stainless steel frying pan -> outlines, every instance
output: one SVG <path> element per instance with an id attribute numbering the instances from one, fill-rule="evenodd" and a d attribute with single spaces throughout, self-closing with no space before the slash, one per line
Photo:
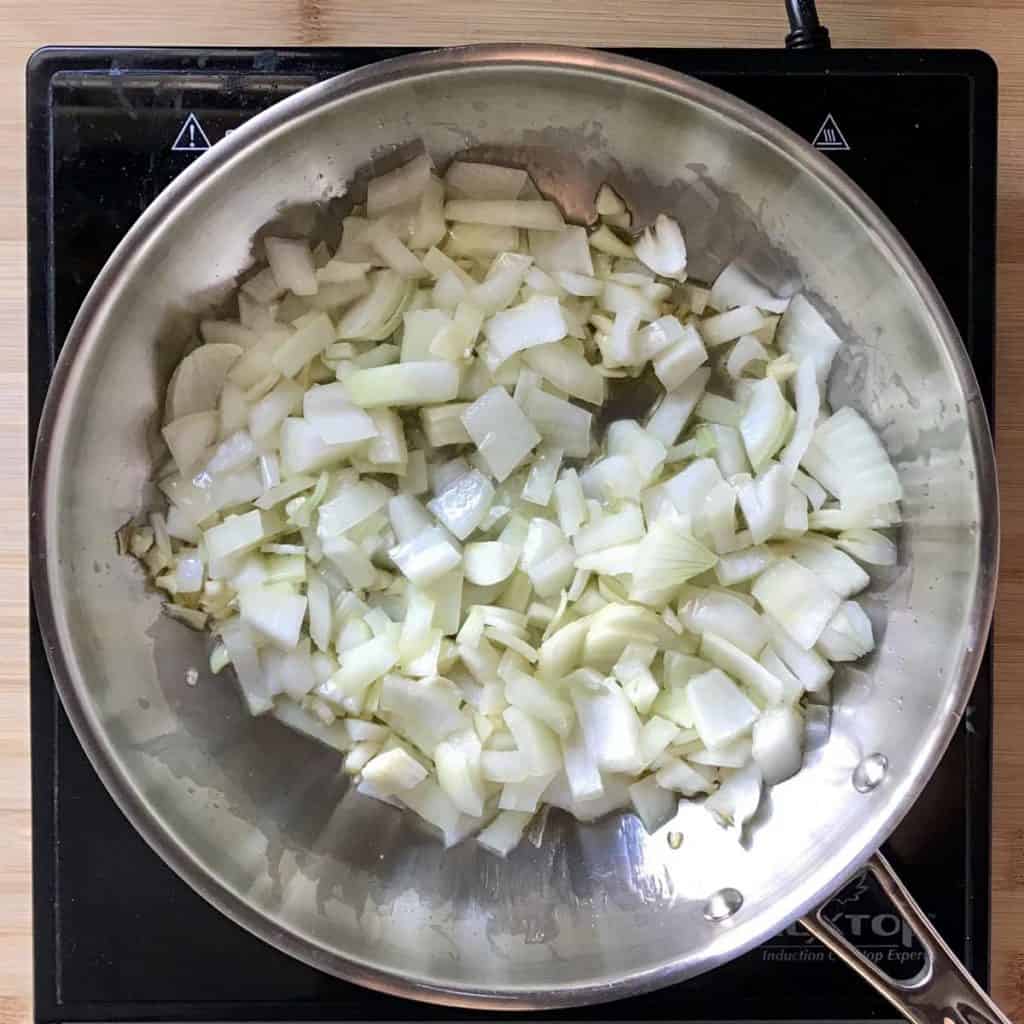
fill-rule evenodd
<path id="1" fill-rule="evenodd" d="M 530 1009 L 609 1000 L 693 977 L 748 950 L 799 917 L 916 1021 L 1004 1021 L 952 958 L 879 857 L 869 860 L 928 950 L 928 967 L 908 986 L 885 981 L 818 916 L 815 908 L 867 862 L 924 787 L 963 713 L 989 627 L 997 569 L 998 504 L 992 447 L 979 391 L 959 337 L 929 278 L 890 223 L 854 185 L 808 145 L 762 113 L 704 84 L 635 61 L 568 48 L 478 47 L 404 57 L 339 77 L 277 104 L 204 155 L 150 207 L 103 270 L 74 324 L 51 386 L 34 461 L 32 503 L 33 584 L 54 676 L 79 738 L 117 803 L 166 862 L 219 909 L 267 941 L 324 971 L 403 996 L 483 1008 Z M 589 219 L 596 187 L 607 178 L 643 217 L 671 208 L 684 224 L 698 277 L 711 278 L 726 261 L 742 253 L 773 286 L 811 292 L 850 343 L 832 384 L 833 401 L 852 401 L 879 427 L 900 471 L 906 494 L 900 570 L 877 582 L 867 603 L 882 642 L 870 663 L 847 671 L 835 686 L 831 736 L 796 778 L 773 790 L 745 845 L 737 844 L 696 807 L 685 806 L 670 828 L 686 837 L 677 850 L 626 815 L 583 826 L 556 814 L 504 863 L 469 843 L 447 852 L 405 815 L 348 791 L 333 756 L 269 721 L 249 719 L 230 684 L 202 674 L 197 687 L 185 686 L 185 669 L 206 665 L 204 638 L 166 619 L 134 564 L 114 554 L 114 530 L 146 505 L 161 392 L 196 318 L 252 259 L 253 238 L 273 218 L 316 220 L 354 174 L 414 141 L 440 159 L 462 152 L 523 163 L 573 218 Z"/>

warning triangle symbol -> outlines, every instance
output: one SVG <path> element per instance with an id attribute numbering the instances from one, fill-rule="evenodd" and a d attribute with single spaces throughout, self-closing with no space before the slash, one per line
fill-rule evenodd
<path id="1" fill-rule="evenodd" d="M 190 113 L 179 131 L 171 147 L 172 151 L 183 152 L 201 152 L 209 149 L 212 145 L 194 113 Z"/>
<path id="2" fill-rule="evenodd" d="M 812 145 L 822 151 L 849 151 L 850 147 L 832 114 L 828 113 L 813 140 Z"/>

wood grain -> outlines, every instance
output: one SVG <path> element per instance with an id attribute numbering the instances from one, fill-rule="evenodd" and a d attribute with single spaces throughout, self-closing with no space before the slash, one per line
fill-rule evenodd
<path id="1" fill-rule="evenodd" d="M 563 42 L 583 45 L 778 46 L 785 34 L 781 0 L 655 0 L 629 4 L 616 0 L 433 0 L 376 0 L 372 3 L 335 0 L 105 0 L 50 0 L 46 4 L 0 0 L 0 524 L 0 800 L 0 1024 L 26 1020 L 31 1017 L 29 782 L 26 532 L 24 108 L 24 64 L 31 51 L 45 44 L 270 45 L 446 44 L 487 41 Z M 988 50 L 1000 66 L 998 429 L 1004 532 L 996 650 L 996 769 L 993 884 L 994 992 L 1011 1019 L 1024 1019 L 1024 747 L 1024 608 L 1024 350 L 1015 340 L 1024 325 L 1024 0 L 941 2 L 923 0 L 820 0 L 819 8 L 838 46 L 967 47 Z"/>

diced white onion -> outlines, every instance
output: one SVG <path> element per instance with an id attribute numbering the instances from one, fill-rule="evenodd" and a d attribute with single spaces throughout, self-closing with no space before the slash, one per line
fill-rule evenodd
<path id="1" fill-rule="evenodd" d="M 175 469 L 156 478 L 170 507 L 118 537 L 166 596 L 169 616 L 218 635 L 210 670 L 232 665 L 246 706 L 339 751 L 359 793 L 417 814 L 450 846 L 472 835 L 498 857 L 511 853 L 535 811 L 550 804 L 587 821 L 630 806 L 652 832 L 673 817 L 679 798 L 698 798 L 737 838 L 759 806 L 762 790 L 800 771 L 803 750 L 826 742 L 832 663 L 860 659 L 875 647 L 875 627 L 855 597 L 871 585 L 866 567 L 897 565 L 897 544 L 880 530 L 900 523 L 900 476 L 870 424 L 850 407 L 822 416 L 828 373 L 842 341 L 805 296 L 779 297 L 741 263 L 727 264 L 710 288 L 686 280 L 688 253 L 680 224 L 664 213 L 631 244 L 632 214 L 607 185 L 597 195 L 598 228 L 570 225 L 521 170 L 455 160 L 441 179 L 425 153 L 368 182 L 366 204 L 344 219 L 338 248 L 304 238 L 264 238 L 265 266 L 254 268 L 234 297 L 238 314 L 199 320 L 199 343 L 178 365 L 167 388 L 162 429 Z M 646 380 L 659 392 L 644 417 L 605 404 L 645 392 Z"/>

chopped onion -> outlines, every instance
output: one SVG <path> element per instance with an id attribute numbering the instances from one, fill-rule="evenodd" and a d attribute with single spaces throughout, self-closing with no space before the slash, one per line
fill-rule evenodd
<path id="1" fill-rule="evenodd" d="M 710 370 L 698 369 L 675 389 L 667 392 L 650 417 L 646 429 L 668 447 L 675 443 L 703 394 L 710 376 Z"/>
<path id="2" fill-rule="evenodd" d="M 209 447 L 216 439 L 220 420 L 215 412 L 197 412 L 182 417 L 165 425 L 162 431 L 163 437 L 180 472 L 187 477 L 201 462 Z"/>
<path id="3" fill-rule="evenodd" d="M 667 278 L 685 279 L 687 260 L 686 246 L 678 222 L 659 213 L 652 228 L 647 228 L 634 245 L 636 257 L 658 275 Z"/>
<path id="4" fill-rule="evenodd" d="M 619 684 L 611 680 L 591 676 L 573 681 L 571 688 L 573 702 L 586 747 L 599 769 L 607 771 L 638 772 L 643 765 L 640 747 L 641 723 L 639 716 Z"/>
<path id="5" fill-rule="evenodd" d="M 798 644 L 808 651 L 814 645 L 840 604 L 840 597 L 833 591 L 814 573 L 790 558 L 775 563 L 757 579 L 751 589 L 751 593 L 769 615 L 775 618 Z"/>
<path id="6" fill-rule="evenodd" d="M 836 540 L 836 545 L 866 564 L 882 566 L 896 565 L 897 560 L 897 549 L 895 544 L 888 538 L 874 530 L 866 529 L 844 531 Z"/>
<path id="7" fill-rule="evenodd" d="M 353 403 L 364 408 L 387 406 L 409 406 L 448 402 L 457 398 L 459 387 L 459 369 L 448 362 L 427 362 L 407 362 L 357 371 L 345 380 L 345 388 Z"/>
<path id="8" fill-rule="evenodd" d="M 693 537 L 684 522 L 663 519 L 653 523 L 643 540 L 636 549 L 633 572 L 633 590 L 657 590 L 674 587 L 711 569 L 717 561 L 717 556 L 702 545 Z"/>
<path id="9" fill-rule="evenodd" d="M 593 278 L 594 270 L 586 231 L 583 227 L 569 226 L 560 231 L 538 230 L 530 231 L 529 236 L 530 251 L 538 267 L 551 273 L 563 272 Z"/>
<path id="10" fill-rule="evenodd" d="M 459 477 L 428 504 L 428 508 L 443 525 L 460 540 L 465 540 L 481 523 L 494 498 L 495 492 L 493 485 L 482 473 L 474 469 Z"/>
<path id="11" fill-rule="evenodd" d="M 731 741 L 750 730 L 759 715 L 758 709 L 724 671 L 716 668 L 692 678 L 686 685 L 687 701 L 693 715 L 694 725 L 705 745 L 711 747 L 718 746 Z"/>
<path id="12" fill-rule="evenodd" d="M 725 639 L 709 631 L 702 633 L 700 651 L 701 657 L 726 672 L 756 694 L 764 704 L 770 705 L 779 702 L 783 695 L 783 688 L 779 680 L 745 652 Z"/>
<path id="13" fill-rule="evenodd" d="M 708 590 L 699 592 L 680 606 L 679 617 L 688 630 L 698 635 L 710 632 L 725 639 L 752 657 L 756 657 L 769 640 L 769 631 L 757 613 L 741 600 L 726 592 Z"/>
<path id="14" fill-rule="evenodd" d="M 780 783 L 799 772 L 802 762 L 802 750 L 804 734 L 804 724 L 794 707 L 786 706 L 767 709 L 754 725 L 752 752 L 753 759 L 760 769 L 766 783 L 771 786 Z"/>
<path id="15" fill-rule="evenodd" d="M 781 298 L 774 295 L 737 263 L 733 262 L 726 266 L 715 280 L 707 301 L 714 309 L 723 311 L 743 306 L 754 306 L 762 310 L 775 313 L 784 313 L 789 305 L 789 299 Z"/>
<path id="16" fill-rule="evenodd" d="M 708 317 L 700 322 L 700 332 L 707 347 L 715 347 L 737 339 L 745 335 L 755 333 L 764 327 L 765 319 L 755 306 L 746 305 Z"/>
<path id="17" fill-rule="evenodd" d="M 268 237 L 263 240 L 270 270 L 274 279 L 281 288 L 301 296 L 314 295 L 318 289 L 313 258 L 306 239 Z"/>
<path id="18" fill-rule="evenodd" d="M 480 586 L 490 586 L 508 579 L 514 571 L 519 558 L 519 550 L 511 545 L 498 541 L 468 543 L 463 553 L 466 580 Z"/>
<path id="19" fill-rule="evenodd" d="M 739 427 L 752 466 L 757 473 L 770 460 L 783 444 L 789 429 L 791 410 L 786 402 L 776 381 L 769 377 L 752 385 L 749 402 L 740 422 Z"/>
<path id="20" fill-rule="evenodd" d="M 540 435 L 515 402 L 502 387 L 493 387 L 468 407 L 462 415 L 463 423 L 493 475 L 500 481 L 505 480 L 514 469 L 527 458 L 530 452 L 541 440 Z"/>
<path id="21" fill-rule="evenodd" d="M 565 226 L 561 213 L 555 204 L 545 200 L 450 200 L 445 204 L 444 215 L 447 220 L 504 227 L 530 228 L 544 230 L 562 230 Z"/>
<path id="22" fill-rule="evenodd" d="M 476 841 L 484 848 L 498 856 L 504 857 L 518 845 L 527 826 L 533 817 L 533 813 L 502 810 L 491 823 L 476 836 Z"/>
<path id="23" fill-rule="evenodd" d="M 327 444 L 355 443 L 377 436 L 379 432 L 372 418 L 350 401 L 344 383 L 333 383 L 314 387 L 305 393 L 303 400 L 303 415 Z"/>
<path id="24" fill-rule="evenodd" d="M 539 345 L 560 341 L 567 333 L 566 322 L 558 298 L 536 295 L 521 305 L 495 313 L 485 325 L 484 332 L 488 340 L 494 367 L 499 365 L 518 351 Z"/>
<path id="25" fill-rule="evenodd" d="M 589 454 L 591 445 L 592 414 L 571 402 L 556 397 L 538 389 L 531 389 L 524 398 L 522 404 L 523 411 L 539 435 L 549 443 L 560 446 L 567 455 L 578 458 L 584 458 Z"/>
<path id="26" fill-rule="evenodd" d="M 335 339 L 334 328 L 328 315 L 322 312 L 315 314 L 274 351 L 272 358 L 274 368 L 286 377 L 294 377 L 312 359 L 323 352 Z"/>
<path id="27" fill-rule="evenodd" d="M 778 326 L 775 341 L 781 352 L 789 354 L 797 363 L 806 357 L 811 359 L 815 366 L 819 388 L 823 387 L 836 354 L 842 344 L 841 340 L 820 314 L 803 295 L 798 294 L 793 297 Z"/>
<path id="28" fill-rule="evenodd" d="M 295 648 L 299 641 L 299 635 L 307 604 L 307 598 L 278 587 L 252 587 L 239 593 L 239 612 L 241 620 L 256 632 L 283 649 L 290 650 Z"/>
<path id="29" fill-rule="evenodd" d="M 398 237 L 390 228 L 384 220 L 373 222 L 366 234 L 366 239 L 385 264 L 401 276 L 408 279 L 416 279 L 427 275 L 427 271 L 420 260 Z"/>
<path id="30" fill-rule="evenodd" d="M 403 748 L 395 747 L 372 758 L 361 770 L 362 780 L 373 784 L 376 794 L 383 796 L 391 795 L 414 788 L 427 777 L 427 770 Z"/>
<path id="31" fill-rule="evenodd" d="M 425 154 L 421 154 L 392 171 L 374 178 L 368 181 L 366 207 L 368 215 L 372 217 L 380 216 L 384 211 L 410 203 L 417 199 L 426 188 L 433 168 L 430 158 Z"/>
<path id="32" fill-rule="evenodd" d="M 655 776 L 657 784 L 664 789 L 679 793 L 690 797 L 712 792 L 713 784 L 705 775 L 689 764 L 678 758 L 669 757 L 664 759 Z"/>
<path id="33" fill-rule="evenodd" d="M 747 821 L 756 813 L 762 798 L 762 776 L 759 766 L 752 760 L 744 767 L 735 771 L 705 803 L 705 807 L 738 839 L 742 836 Z"/>
<path id="34" fill-rule="evenodd" d="M 829 660 L 835 662 L 854 661 L 868 653 L 874 648 L 873 631 L 870 620 L 858 603 L 845 600 L 817 639 L 817 650 Z"/>
<path id="35" fill-rule="evenodd" d="M 246 706 L 341 752 L 360 793 L 419 815 L 451 846 L 474 834 L 485 849 L 505 857 L 542 805 L 562 807 L 584 821 L 630 806 L 652 831 L 673 817 L 679 797 L 697 798 L 738 837 L 759 805 L 762 789 L 799 771 L 804 746 L 825 742 L 832 664 L 864 657 L 876 644 L 872 622 L 853 598 L 871 584 L 865 566 L 897 564 L 897 545 L 877 530 L 899 523 L 900 477 L 868 421 L 848 407 L 822 416 L 828 373 L 841 341 L 805 296 L 779 297 L 737 262 L 727 265 L 710 288 L 687 280 L 687 245 L 678 223 L 664 213 L 630 245 L 631 213 L 607 185 L 597 194 L 598 228 L 569 225 L 520 170 L 455 160 L 442 181 L 424 153 L 368 183 L 365 208 L 343 219 L 338 248 L 304 238 L 265 238 L 266 266 L 254 268 L 234 297 L 238 318 L 203 318 L 197 346 L 179 364 L 167 388 L 163 431 L 175 468 L 157 479 L 169 508 L 118 537 L 166 596 L 168 615 L 221 637 L 209 659 L 213 672 L 232 664 Z M 619 396 L 646 394 L 644 380 L 659 392 L 644 416 L 618 410 Z"/>
<path id="36" fill-rule="evenodd" d="M 516 168 L 509 168 L 489 164 L 460 161 L 452 161 L 445 175 L 445 184 L 452 194 L 456 194 L 469 199 L 492 200 L 514 200 L 521 194 L 529 179 L 526 171 Z"/>
<path id="37" fill-rule="evenodd" d="M 802 464 L 826 489 L 837 496 L 842 504 L 851 508 L 868 508 L 899 501 L 903 495 L 899 479 L 880 440 L 863 418 L 853 408 L 845 407 L 817 426 L 810 444 L 803 457 Z"/>
<path id="38" fill-rule="evenodd" d="M 388 555 L 404 575 L 417 586 L 425 586 L 436 581 L 461 563 L 462 555 L 441 528 L 434 527 L 390 549 Z"/>
<path id="39" fill-rule="evenodd" d="M 560 390 L 594 405 L 602 404 L 605 397 L 605 381 L 599 371 L 577 352 L 563 344 L 549 344 L 526 349 L 523 355 L 526 364 Z"/>
<path id="40" fill-rule="evenodd" d="M 848 598 L 865 589 L 870 584 L 870 577 L 855 561 L 825 538 L 819 535 L 809 534 L 787 545 L 787 551 L 797 562 L 813 572 L 832 590 L 842 598 Z"/>

